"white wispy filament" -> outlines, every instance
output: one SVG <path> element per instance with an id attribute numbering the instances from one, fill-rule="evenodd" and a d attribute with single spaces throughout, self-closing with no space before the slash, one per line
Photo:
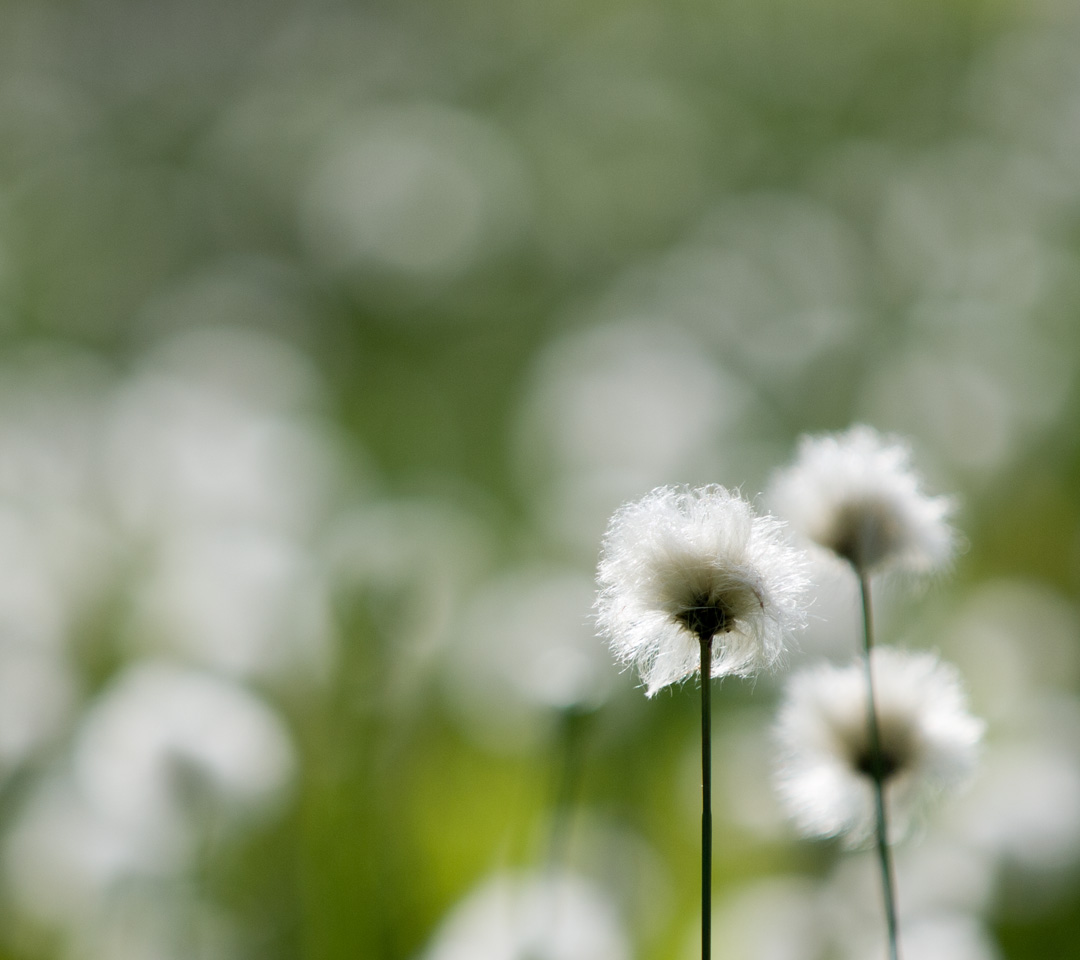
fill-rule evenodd
<path id="1" fill-rule="evenodd" d="M 782 523 L 769 516 L 756 516 L 749 502 L 718 484 L 701 487 L 668 486 L 655 489 L 642 499 L 625 505 L 613 515 L 604 539 L 598 573 L 599 592 L 597 624 L 618 660 L 637 667 L 649 695 L 700 670 L 700 638 L 712 637 L 711 676 L 743 675 L 774 663 L 781 654 L 786 636 L 804 622 L 803 597 L 806 587 L 804 555 L 784 540 Z"/>
<path id="2" fill-rule="evenodd" d="M 852 564 L 862 574 L 889 567 L 914 572 L 927 572 L 948 562 L 956 539 L 947 521 L 954 505 L 950 498 L 929 496 L 922 491 L 922 482 L 911 467 L 911 453 L 905 442 L 884 437 L 868 426 L 857 425 L 842 433 L 802 437 L 794 464 L 776 473 L 767 496 L 772 509 L 790 522 L 793 529 Z"/>
<path id="3" fill-rule="evenodd" d="M 777 736 L 781 754 L 776 781 L 781 800 L 800 830 L 808 836 L 842 836 L 854 846 L 870 838 L 875 828 L 874 784 L 868 733 L 866 679 L 862 662 L 845 666 L 823 665 L 798 673 L 789 682 L 778 717 Z M 871 651 L 881 748 L 885 796 L 894 830 L 901 834 L 928 799 L 963 782 L 974 766 L 984 724 L 969 713 L 957 671 L 928 652 L 907 652 L 882 646 Z"/>

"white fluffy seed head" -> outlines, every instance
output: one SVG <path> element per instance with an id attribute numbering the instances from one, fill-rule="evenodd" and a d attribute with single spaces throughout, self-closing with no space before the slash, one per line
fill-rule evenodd
<path id="1" fill-rule="evenodd" d="M 875 802 L 869 741 L 865 663 L 859 661 L 847 666 L 822 665 L 798 673 L 789 681 L 775 728 L 780 754 L 776 777 L 777 791 L 788 813 L 805 836 L 842 836 L 853 846 L 868 840 L 875 828 Z M 906 652 L 882 646 L 871 653 L 887 808 L 896 834 L 902 834 L 930 798 L 965 781 L 975 765 L 984 724 L 969 713 L 957 671 L 928 652 Z"/>
<path id="2" fill-rule="evenodd" d="M 782 653 L 786 637 L 805 622 L 803 598 L 807 584 L 804 555 L 784 540 L 782 523 L 769 516 L 756 516 L 749 502 L 718 484 L 701 487 L 660 486 L 638 501 L 624 505 L 613 515 L 603 542 L 598 574 L 597 626 L 619 661 L 636 666 L 650 695 L 700 669 L 700 635 L 712 635 L 711 676 L 744 675 L 773 664 Z"/>
<path id="3" fill-rule="evenodd" d="M 949 562 L 956 538 L 947 521 L 955 505 L 949 497 L 930 497 L 922 491 L 922 482 L 911 467 L 911 451 L 905 442 L 885 437 L 868 426 L 857 425 L 842 433 L 802 437 L 794 464 L 775 473 L 767 499 L 774 510 L 789 521 L 794 530 L 848 562 L 862 573 L 888 568 L 926 573 Z"/>

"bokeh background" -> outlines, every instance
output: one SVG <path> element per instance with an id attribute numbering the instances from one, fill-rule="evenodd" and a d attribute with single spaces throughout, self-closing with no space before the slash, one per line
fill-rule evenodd
<path id="1" fill-rule="evenodd" d="M 614 507 L 662 482 L 720 482 L 757 496 L 801 433 L 864 421 L 908 437 L 932 491 L 958 494 L 965 549 L 947 578 L 883 592 L 882 639 L 937 650 L 959 666 L 988 732 L 980 774 L 898 853 L 903 931 L 911 960 L 1080 958 L 1080 395 L 1080 8 L 1067 0 L 403 0 L 388 2 L 5 0 L 0 8 L 0 956 L 5 960 L 370 960 L 685 960 L 697 951 L 698 734 L 694 685 L 646 700 L 634 676 L 617 671 L 589 623 L 598 540 Z M 876 880 L 865 855 L 796 840 L 772 800 L 770 722 L 782 676 L 722 683 L 716 694 L 716 952 L 743 960 L 844 960 L 880 956 Z M 857 620 L 850 583 L 822 576 L 810 631 L 788 665 L 852 651 Z"/>

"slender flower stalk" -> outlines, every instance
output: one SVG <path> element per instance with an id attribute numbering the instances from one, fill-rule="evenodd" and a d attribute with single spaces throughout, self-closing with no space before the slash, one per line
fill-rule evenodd
<path id="1" fill-rule="evenodd" d="M 870 751 L 870 764 L 874 787 L 876 834 L 876 842 L 881 876 L 886 925 L 891 960 L 899 960 L 899 945 L 894 874 L 889 839 L 888 819 L 884 793 L 886 775 L 876 701 L 872 666 L 873 632 L 869 576 L 861 572 L 859 578 L 861 603 L 863 615 L 863 662 L 865 670 L 867 733 Z"/>
<path id="2" fill-rule="evenodd" d="M 701 730 L 702 752 L 702 832 L 701 845 L 702 865 L 701 888 L 701 944 L 702 960 L 709 960 L 711 953 L 711 914 L 712 838 L 711 769 L 711 681 L 708 675 L 708 668 L 711 661 L 712 636 L 700 638 L 701 664 Z"/>
<path id="3" fill-rule="evenodd" d="M 597 625 L 619 660 L 637 667 L 649 694 L 699 672 L 701 687 L 702 789 L 702 959 L 708 960 L 711 949 L 711 869 L 712 847 L 711 774 L 711 678 L 732 674 L 745 675 L 777 661 L 788 635 L 805 622 L 802 602 L 806 584 L 804 556 L 783 539 L 782 524 L 773 518 L 756 516 L 748 502 L 719 485 L 696 488 L 662 487 L 616 511 L 605 535 L 598 572 Z"/>

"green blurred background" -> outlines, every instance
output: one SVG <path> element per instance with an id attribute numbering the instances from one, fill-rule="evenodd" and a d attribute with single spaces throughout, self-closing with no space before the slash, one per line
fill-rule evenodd
<path id="1" fill-rule="evenodd" d="M 909 437 L 932 491 L 958 494 L 965 549 L 950 576 L 919 590 L 893 584 L 881 616 L 886 640 L 938 649 L 964 671 L 974 709 L 990 723 L 980 776 L 900 851 L 900 896 L 910 960 L 1080 957 L 1080 463 L 1077 380 L 1080 363 L 1080 8 L 1066 0 L 641 0 L 401 0 L 386 2 L 4 0 L 0 12 L 0 949 L 3 960 L 235 958 L 337 960 L 683 960 L 697 951 L 697 703 L 692 686 L 646 700 L 634 676 L 617 672 L 589 624 L 597 544 L 611 511 L 661 482 L 722 482 L 755 497 L 801 433 L 865 422 Z M 717 701 L 716 954 L 750 960 L 827 960 L 878 956 L 873 874 L 859 854 L 796 840 L 771 800 L 769 723 L 781 677 L 721 684 Z M 850 585 L 824 574 L 810 631 L 791 664 L 850 653 L 856 620 Z"/>

